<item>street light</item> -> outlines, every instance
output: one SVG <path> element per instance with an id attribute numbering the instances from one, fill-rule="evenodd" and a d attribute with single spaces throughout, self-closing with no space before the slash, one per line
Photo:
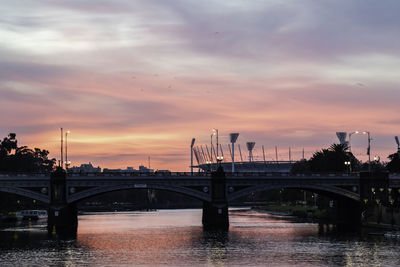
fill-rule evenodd
<path id="1" fill-rule="evenodd" d="M 210 152 L 211 156 L 210 161 L 213 162 L 213 141 L 212 143 L 214 132 L 212 133 L 210 139 L 211 137 L 211 154 Z"/>
<path id="2" fill-rule="evenodd" d="M 206 163 L 208 167 L 208 171 L 211 172 L 211 161 L 206 161 Z"/>
<path id="3" fill-rule="evenodd" d="M 370 132 L 368 131 L 363 131 L 362 134 L 367 134 L 368 139 L 368 143 L 367 152 L 368 158 L 369 172 L 371 172 L 371 160 L 370 153 L 371 143 L 372 137 L 371 139 Z M 350 153 L 351 151 L 351 146 L 350 142 L 351 140 L 351 136 L 352 134 L 356 134 L 361 133 L 358 131 L 356 131 L 349 134 L 349 143 Z"/>
<path id="4" fill-rule="evenodd" d="M 216 155 L 218 159 L 219 144 L 218 139 L 218 129 L 213 128 L 213 134 L 217 133 L 216 134 L 216 149 L 217 147 Z"/>
<path id="5" fill-rule="evenodd" d="M 61 136 L 60 140 L 61 138 L 60 142 L 61 140 L 60 152 L 61 160 L 59 162 L 59 168 L 60 166 L 63 170 L 64 163 L 63 156 L 63 129 L 62 127 L 60 128 L 61 132 Z"/>
<path id="6" fill-rule="evenodd" d="M 344 163 L 347 167 L 348 165 L 349 171 L 350 173 L 352 171 L 351 166 L 351 162 L 349 161 L 345 161 Z"/>
<path id="7" fill-rule="evenodd" d="M 68 162 L 68 143 L 67 138 L 68 140 L 68 134 L 71 132 L 69 131 L 70 130 L 66 131 L 65 136 L 65 166 L 66 170 L 68 169 L 70 162 L 69 160 Z"/>
<path id="8" fill-rule="evenodd" d="M 191 175 L 193 175 L 193 147 L 195 142 L 195 138 L 192 138 L 191 145 Z"/>
<path id="9" fill-rule="evenodd" d="M 369 172 L 371 172 L 371 163 L 370 150 L 370 146 L 371 140 L 372 140 L 370 136 L 370 132 L 368 131 L 364 131 L 363 134 L 367 134 L 368 140 L 368 145 L 367 152 L 368 156 L 369 168 Z"/>
<path id="10" fill-rule="evenodd" d="M 213 131 L 211 135 L 211 163 L 213 160 L 213 148 L 214 150 L 214 153 L 216 158 L 218 158 L 218 149 L 219 151 L 218 146 L 219 146 L 218 139 L 218 129 L 213 128 L 212 131 Z M 215 134 L 216 136 L 216 145 L 217 151 L 216 149 L 216 153 L 215 155 L 215 150 L 212 143 L 213 137 Z"/>

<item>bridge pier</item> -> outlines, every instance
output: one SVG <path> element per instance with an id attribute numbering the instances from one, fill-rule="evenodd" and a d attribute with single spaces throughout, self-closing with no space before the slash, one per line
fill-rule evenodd
<path id="1" fill-rule="evenodd" d="M 218 229 L 227 230 L 229 227 L 228 205 L 219 206 L 214 203 L 207 202 L 203 202 L 202 224 L 203 224 L 204 229 Z"/>
<path id="2" fill-rule="evenodd" d="M 55 236 L 63 238 L 72 238 L 76 237 L 77 229 L 78 225 L 77 208 L 75 204 L 68 204 L 70 205 L 58 206 L 50 206 L 48 210 L 48 224 L 47 226 L 49 236 Z"/>
<path id="3" fill-rule="evenodd" d="M 226 180 L 225 173 L 220 165 L 217 170 L 211 174 L 211 202 L 203 202 L 203 206 L 202 221 L 203 226 L 205 230 L 211 229 L 226 230 L 229 228 L 229 224 L 228 205 L 226 193 Z"/>
<path id="4" fill-rule="evenodd" d="M 77 209 L 76 204 L 68 204 L 66 200 L 66 173 L 63 169 L 59 168 L 54 172 L 52 173 L 50 178 L 51 196 L 51 201 L 48 210 L 48 223 L 47 227 L 49 236 L 56 236 L 62 238 L 72 238 L 76 237 L 78 224 Z"/>

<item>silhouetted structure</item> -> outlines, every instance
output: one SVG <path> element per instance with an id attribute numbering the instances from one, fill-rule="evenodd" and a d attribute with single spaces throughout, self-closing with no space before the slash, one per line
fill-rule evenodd
<path id="1" fill-rule="evenodd" d="M 49 235 L 56 235 L 59 237 L 64 238 L 75 237 L 77 232 L 78 223 L 76 203 L 67 203 L 67 195 L 66 172 L 62 168 L 58 168 L 50 175 L 50 184 L 51 188 L 50 195 L 50 203 L 48 211 L 48 231 Z"/>
<path id="2" fill-rule="evenodd" d="M 203 209 L 202 222 L 205 229 L 223 229 L 227 230 L 229 228 L 228 203 L 226 193 L 226 177 L 222 167 L 220 165 L 216 171 L 211 174 L 211 202 L 205 201 L 203 203 Z"/>

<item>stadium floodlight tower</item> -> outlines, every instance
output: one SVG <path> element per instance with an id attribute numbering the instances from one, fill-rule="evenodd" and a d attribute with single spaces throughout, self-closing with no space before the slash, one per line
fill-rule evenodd
<path id="1" fill-rule="evenodd" d="M 345 132 L 336 132 L 336 134 L 338 138 L 341 145 L 345 144 L 348 142 L 346 141 L 347 133 Z"/>
<path id="2" fill-rule="evenodd" d="M 239 133 L 230 133 L 230 141 L 232 145 L 232 174 L 235 170 L 234 159 L 234 144 L 236 141 L 239 135 Z"/>
<path id="3" fill-rule="evenodd" d="M 252 154 L 255 144 L 255 142 L 247 142 L 246 145 L 249 152 L 249 162 L 252 162 L 253 160 L 253 152 Z"/>
<path id="4" fill-rule="evenodd" d="M 398 136 L 395 136 L 395 138 L 397 145 L 397 152 L 400 156 L 400 145 Z"/>
<path id="5" fill-rule="evenodd" d="M 193 176 L 193 149 L 195 141 L 195 138 L 192 138 L 191 145 L 191 167 L 190 165 L 191 169 L 191 173 Z"/>

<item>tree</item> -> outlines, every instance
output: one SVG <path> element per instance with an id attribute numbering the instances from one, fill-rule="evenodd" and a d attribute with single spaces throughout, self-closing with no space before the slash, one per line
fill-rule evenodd
<path id="1" fill-rule="evenodd" d="M 48 159 L 49 151 L 37 148 L 31 149 L 26 146 L 17 147 L 16 134 L 9 134 L 8 137 L 4 138 L 0 145 L 1 156 L 0 157 L 0 171 L 12 171 L 35 172 L 51 172 L 56 164 L 56 159 Z M 11 152 L 14 150 L 14 153 Z"/>
<path id="2" fill-rule="evenodd" d="M 308 160 L 304 159 L 301 160 L 293 164 L 292 169 L 291 167 L 291 172 L 294 173 L 301 173 L 310 171 L 310 165 Z"/>
<path id="3" fill-rule="evenodd" d="M 391 160 L 390 161 L 386 166 L 386 167 L 389 171 L 390 172 L 400 172 L 400 153 L 397 152 L 390 155 L 387 157 Z"/>
<path id="4" fill-rule="evenodd" d="M 16 135 L 15 133 L 10 133 L 8 136 L 3 139 L 4 140 L 0 142 L 0 158 L 3 158 L 10 154 L 12 151 L 12 150 L 17 148 L 17 144 Z"/>
<path id="5" fill-rule="evenodd" d="M 308 171 L 317 172 L 323 172 L 327 171 L 340 172 L 350 171 L 350 167 L 354 170 L 355 168 L 359 166 L 359 162 L 352 153 L 348 151 L 348 144 L 332 144 L 329 148 L 318 151 L 314 153 L 310 160 L 303 160 L 297 163 L 293 167 L 292 172 L 304 172 Z M 350 166 L 344 165 L 346 161 L 350 162 Z"/>

